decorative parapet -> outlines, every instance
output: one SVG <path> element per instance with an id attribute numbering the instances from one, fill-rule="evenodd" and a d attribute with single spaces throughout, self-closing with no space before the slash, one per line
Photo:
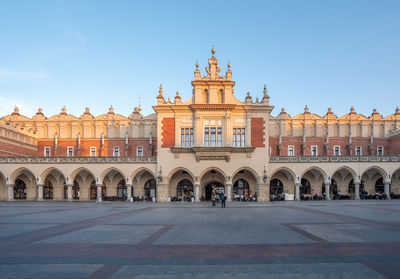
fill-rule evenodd
<path id="1" fill-rule="evenodd" d="M 0 164 L 17 164 L 24 163 L 47 164 L 51 163 L 54 164 L 74 164 L 78 163 L 82 164 L 105 163 L 157 163 L 157 156 L 141 157 L 134 156 L 136 157 L 0 157 Z"/>
<path id="2" fill-rule="evenodd" d="M 270 156 L 270 163 L 313 163 L 336 162 L 400 162 L 400 156 L 391 156 Z"/>

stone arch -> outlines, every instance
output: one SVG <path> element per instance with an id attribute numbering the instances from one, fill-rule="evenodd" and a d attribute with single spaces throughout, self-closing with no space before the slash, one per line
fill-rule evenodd
<path id="1" fill-rule="evenodd" d="M 323 190 L 321 186 L 327 178 L 328 177 L 325 171 L 320 168 L 316 166 L 313 166 L 308 168 L 302 173 L 301 178 L 304 178 L 308 180 L 311 185 L 310 186 L 310 194 L 312 195 L 317 194 L 321 194 Z"/>
<path id="2" fill-rule="evenodd" d="M 26 199 L 29 200 L 35 200 L 37 197 L 37 187 L 36 178 L 32 171 L 31 171 L 27 168 L 23 167 L 16 170 L 11 174 L 10 179 L 11 184 L 14 185 L 14 197 L 16 193 L 16 191 L 15 193 L 16 188 L 15 184 L 17 179 L 23 181 L 26 187 Z"/>
<path id="3" fill-rule="evenodd" d="M 351 168 L 347 166 L 341 166 L 336 169 L 332 174 L 332 179 L 337 182 L 336 183 L 337 188 L 337 192 L 341 192 L 340 193 L 343 198 L 346 196 L 350 195 L 349 190 L 349 185 L 351 181 L 356 179 L 357 175 L 355 171 Z"/>
<path id="4" fill-rule="evenodd" d="M 235 171 L 232 176 L 232 195 L 234 199 L 240 199 L 240 196 L 250 197 L 256 195 L 260 195 L 257 192 L 257 186 L 259 182 L 259 177 L 256 172 L 252 169 L 248 167 L 242 167 Z"/>
<path id="5" fill-rule="evenodd" d="M 92 175 L 95 178 L 96 177 L 94 173 L 87 168 L 83 167 L 81 167 L 77 169 L 72 172 L 70 176 L 71 181 L 73 182 L 73 181 L 76 177 L 81 171 L 85 171 Z"/>
<path id="6" fill-rule="evenodd" d="M 364 188 L 366 192 L 370 195 L 375 193 L 375 185 L 377 181 L 381 178 L 382 178 L 384 182 L 388 177 L 386 172 L 380 167 L 376 166 L 371 166 L 364 170 L 361 176 L 361 179 L 364 183 Z"/>
<path id="7" fill-rule="evenodd" d="M 278 179 L 282 184 L 284 194 L 285 193 L 294 194 L 294 189 L 296 176 L 294 172 L 290 169 L 285 167 L 281 167 L 274 171 L 269 177 L 270 189 L 268 193 L 269 196 L 270 194 L 270 198 L 271 200 L 271 195 L 275 195 L 274 190 L 275 189 L 271 189 L 271 181 L 274 179 Z"/>
<path id="8" fill-rule="evenodd" d="M 134 183 L 134 180 L 137 175 L 143 172 L 147 172 L 151 174 L 154 178 L 156 178 L 156 174 L 153 171 L 146 167 L 141 167 L 135 170 L 129 175 L 130 181 L 132 183 Z"/>
<path id="9" fill-rule="evenodd" d="M 67 199 L 67 189 L 65 183 L 65 178 L 66 180 L 64 173 L 59 170 L 60 169 L 53 167 L 51 167 L 47 169 L 41 174 L 41 180 L 43 184 L 43 197 L 44 199 L 48 198 L 52 191 L 52 198 L 49 199 L 59 200 L 62 200 Z M 51 190 L 50 188 L 54 188 Z"/>
<path id="10" fill-rule="evenodd" d="M 178 168 L 176 168 L 169 173 L 167 177 L 168 179 L 168 185 L 169 187 L 168 192 L 168 196 L 172 198 L 178 196 L 177 189 L 178 185 L 181 181 L 185 179 L 190 181 L 192 184 L 192 189 L 195 182 L 195 178 L 192 173 L 192 172 L 185 168 L 181 167 Z M 192 192 L 192 196 L 194 195 Z"/>
<path id="11" fill-rule="evenodd" d="M 149 169 L 145 167 L 144 167 L 137 169 L 130 175 L 133 188 L 133 196 L 136 197 L 141 197 L 145 196 L 145 187 L 150 180 L 154 180 L 151 184 L 153 185 L 154 181 L 155 181 L 156 189 L 156 195 L 158 194 L 157 183 L 155 174 Z"/>
<path id="12" fill-rule="evenodd" d="M 399 195 L 400 193 L 400 168 L 399 168 L 395 170 L 394 170 L 391 176 L 391 192 L 392 192 L 397 195 Z"/>
<path id="13" fill-rule="evenodd" d="M 215 187 L 219 189 L 219 191 L 223 191 L 226 192 L 226 187 L 227 177 L 225 173 L 221 170 L 218 168 L 214 167 L 210 167 L 203 171 L 200 176 L 200 190 L 201 188 L 200 195 L 203 200 L 208 200 L 211 196 L 211 192 L 213 187 Z M 229 193 L 226 194 L 229 195 Z"/>
<path id="14" fill-rule="evenodd" d="M 19 176 L 24 173 L 29 174 L 33 179 L 29 182 L 36 183 L 36 178 L 33 172 L 27 168 L 23 167 L 22 167 L 13 171 L 11 175 L 10 176 L 10 184 L 14 184 L 15 183 L 15 179 Z"/>
<path id="15" fill-rule="evenodd" d="M 125 174 L 119 169 L 115 167 L 110 167 L 103 171 L 100 175 L 101 181 L 104 181 L 105 177 L 111 172 L 113 171 L 117 172 L 122 175 L 124 179 L 126 179 Z"/>
<path id="16" fill-rule="evenodd" d="M 44 182 L 46 177 L 54 171 L 55 171 L 61 174 L 64 178 L 66 177 L 64 173 L 58 168 L 54 167 L 50 167 L 46 169 L 45 169 L 40 176 L 41 181 Z"/>
<path id="17" fill-rule="evenodd" d="M 92 184 L 96 182 L 96 177 L 93 173 L 93 172 L 88 169 L 84 167 L 81 167 L 72 172 L 71 177 L 72 184 L 74 189 L 75 189 L 78 183 L 79 187 L 78 194 L 80 200 L 86 201 L 91 199 Z"/>

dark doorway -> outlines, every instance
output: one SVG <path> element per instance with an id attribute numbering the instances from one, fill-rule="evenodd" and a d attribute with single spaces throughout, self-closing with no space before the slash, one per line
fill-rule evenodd
<path id="1" fill-rule="evenodd" d="M 215 190 L 216 188 L 217 193 L 221 192 L 224 193 L 225 189 L 224 185 L 218 182 L 210 182 L 212 183 L 208 183 L 205 188 L 205 200 L 211 200 L 211 196 L 214 188 Z"/>

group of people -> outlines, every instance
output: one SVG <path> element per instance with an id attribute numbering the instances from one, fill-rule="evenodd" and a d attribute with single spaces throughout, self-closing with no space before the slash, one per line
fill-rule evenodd
<path id="1" fill-rule="evenodd" d="M 215 207 L 217 203 L 221 203 L 221 207 L 224 208 L 226 207 L 226 202 L 227 196 L 221 191 L 219 191 L 215 188 L 214 187 L 211 196 L 211 198 L 212 206 Z"/>

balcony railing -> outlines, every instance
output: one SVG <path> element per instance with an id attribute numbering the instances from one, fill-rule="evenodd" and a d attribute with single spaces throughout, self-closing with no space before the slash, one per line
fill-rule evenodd
<path id="1" fill-rule="evenodd" d="M 154 156 L 142 157 L 136 156 L 134 157 L 0 157 L 0 164 L 25 163 L 41 163 L 46 164 L 50 163 L 61 164 L 74 164 L 78 163 L 82 164 L 101 163 L 155 163 L 158 157 Z"/>
<path id="2" fill-rule="evenodd" d="M 387 155 L 385 156 L 270 156 L 270 163 L 308 163 L 341 162 L 400 162 L 400 155 Z"/>

